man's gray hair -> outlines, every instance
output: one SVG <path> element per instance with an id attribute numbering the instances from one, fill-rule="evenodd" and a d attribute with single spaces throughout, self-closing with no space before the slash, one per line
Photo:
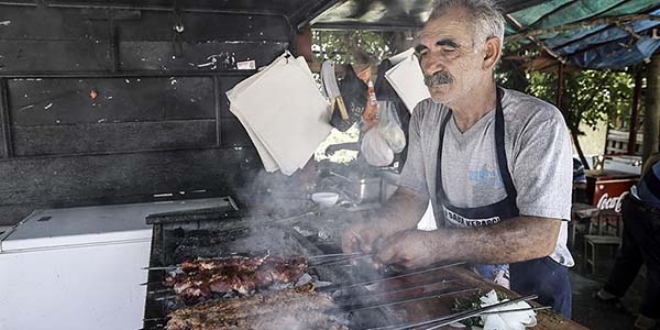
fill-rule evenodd
<path id="1" fill-rule="evenodd" d="M 475 46 L 483 43 L 489 38 L 494 36 L 500 38 L 502 44 L 503 44 L 505 28 L 505 19 L 496 1 L 492 0 L 440 0 L 435 2 L 434 8 L 429 18 L 429 21 L 434 19 L 441 15 L 449 9 L 454 8 L 464 8 L 468 14 L 472 16 L 473 41 Z"/>

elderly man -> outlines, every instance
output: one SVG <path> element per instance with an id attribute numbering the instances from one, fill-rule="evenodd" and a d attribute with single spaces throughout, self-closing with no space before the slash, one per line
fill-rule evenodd
<path id="1" fill-rule="evenodd" d="M 561 219 L 570 219 L 572 171 L 572 152 L 569 136 L 562 116 L 554 106 L 522 93 L 497 87 L 494 81 L 494 69 L 501 55 L 504 30 L 504 20 L 493 0 L 449 0 L 439 2 L 422 30 L 417 53 L 432 98 L 418 103 L 410 122 L 408 160 L 401 174 L 398 190 L 378 216 L 353 225 L 343 233 L 343 250 L 375 253 L 374 259 L 377 265 L 395 264 L 411 268 L 458 260 L 477 265 L 509 265 L 511 289 L 523 294 L 538 294 L 540 303 L 550 305 L 567 317 L 571 316 L 571 290 L 567 269 L 574 262 L 566 246 L 566 222 Z M 429 232 L 415 230 L 417 222 L 425 211 L 430 198 L 439 229 Z"/>

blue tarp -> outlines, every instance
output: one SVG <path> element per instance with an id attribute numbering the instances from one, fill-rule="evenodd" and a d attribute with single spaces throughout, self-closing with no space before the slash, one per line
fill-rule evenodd
<path id="1" fill-rule="evenodd" d="M 571 64 L 586 68 L 601 69 L 611 68 L 616 69 L 634 65 L 650 58 L 660 46 L 660 39 L 653 39 L 652 33 L 653 29 L 660 26 L 660 21 L 644 20 L 625 21 L 626 30 L 615 24 L 586 25 L 565 31 L 538 35 L 534 37 L 555 53 L 566 59 Z M 598 18 L 617 17 L 634 14 L 660 16 L 660 1 L 638 0 L 625 1 L 619 0 L 598 1 L 592 0 L 571 1 L 565 0 L 554 0 L 509 14 L 519 22 L 524 22 L 522 30 L 518 30 L 516 33 L 556 27 L 573 23 L 587 21 Z M 513 29 L 510 25 L 507 29 L 507 35 L 514 34 Z M 639 38 L 633 37 L 629 31 L 633 31 Z"/>
<path id="2" fill-rule="evenodd" d="M 624 47 L 615 43 L 609 43 L 594 50 L 589 51 L 570 57 L 570 63 L 584 68 L 602 69 L 613 68 L 611 69 L 623 68 L 634 65 L 650 58 L 660 46 L 660 39 L 653 39 L 649 37 L 642 37 L 637 43 L 630 47 Z"/>

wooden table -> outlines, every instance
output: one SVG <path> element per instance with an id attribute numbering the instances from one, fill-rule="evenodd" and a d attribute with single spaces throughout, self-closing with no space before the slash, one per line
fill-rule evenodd
<path id="1" fill-rule="evenodd" d="M 395 279 L 383 284 L 390 290 L 394 290 L 398 286 L 410 285 L 416 283 L 426 283 L 433 279 L 448 279 L 447 283 L 441 283 L 410 291 L 406 291 L 405 295 L 399 294 L 392 295 L 387 298 L 397 298 L 405 296 L 415 297 L 428 292 L 445 289 L 449 291 L 460 288 L 478 288 L 483 295 L 493 289 L 511 298 L 520 297 L 519 294 L 483 280 L 475 273 L 464 267 L 453 267 L 446 269 L 442 269 L 425 274 L 410 276 L 402 280 Z M 432 298 L 404 303 L 390 307 L 396 311 L 405 315 L 407 320 L 411 323 L 423 321 L 455 313 L 452 309 L 455 299 L 461 297 L 465 298 L 474 296 L 477 291 L 473 291 L 457 295 L 438 298 Z M 536 312 L 538 324 L 531 329 L 548 330 L 585 330 L 585 327 L 549 310 Z M 442 329 L 454 329 L 449 326 Z M 534 302 L 531 302 L 532 305 L 540 306 Z"/>

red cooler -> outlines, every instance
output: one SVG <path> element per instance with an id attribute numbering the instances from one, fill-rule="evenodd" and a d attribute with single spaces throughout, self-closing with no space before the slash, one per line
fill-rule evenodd
<path id="1" fill-rule="evenodd" d="M 618 213 L 621 209 L 621 203 L 624 196 L 628 193 L 631 186 L 637 183 L 639 179 L 639 175 L 611 170 L 588 170 L 584 172 L 587 178 L 587 188 L 586 193 L 592 205 L 602 210 L 613 210 Z"/>

